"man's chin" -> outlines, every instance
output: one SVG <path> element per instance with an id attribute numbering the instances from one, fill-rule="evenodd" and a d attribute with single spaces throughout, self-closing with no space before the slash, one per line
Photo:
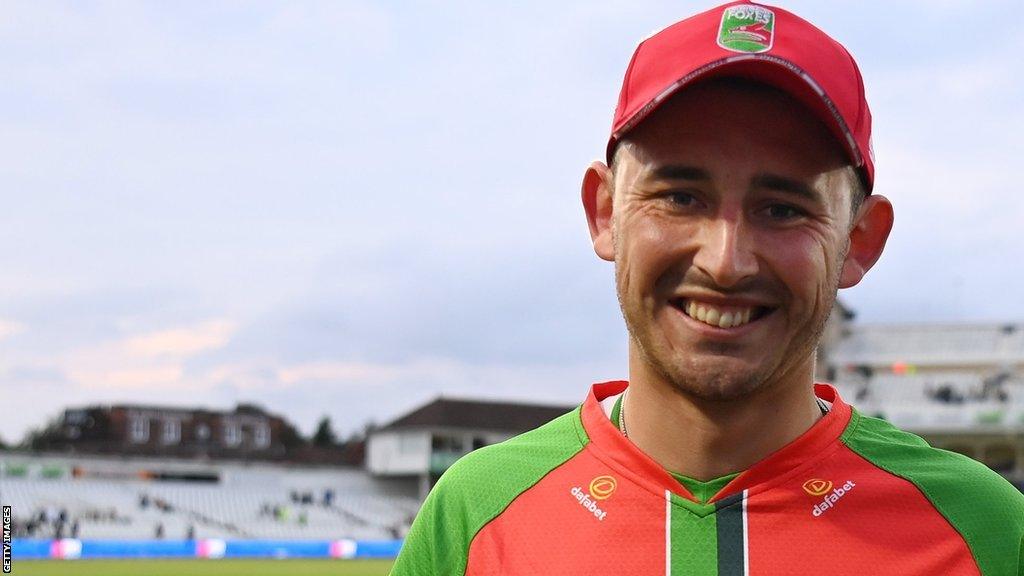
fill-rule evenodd
<path id="1" fill-rule="evenodd" d="M 661 378 L 683 394 L 709 401 L 728 401 L 743 397 L 759 390 L 764 384 L 771 372 L 772 359 L 758 353 L 749 346 L 708 342 L 680 342 L 670 346 L 636 347 L 637 356 L 630 359 L 638 359 L 660 374 Z"/>
<path id="2" fill-rule="evenodd" d="M 681 393 L 707 401 L 727 402 L 745 397 L 759 391 L 765 384 L 767 380 L 765 373 L 742 364 L 729 366 L 730 362 L 719 362 L 704 366 L 698 365 L 682 369 L 666 370 L 670 383 Z"/>

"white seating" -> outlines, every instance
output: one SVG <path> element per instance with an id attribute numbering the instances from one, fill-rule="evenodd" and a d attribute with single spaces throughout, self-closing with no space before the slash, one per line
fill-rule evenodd
<path id="1" fill-rule="evenodd" d="M 1024 380 L 1014 377 L 1007 379 L 999 388 L 999 394 L 985 388 L 985 377 L 977 372 L 961 371 L 943 371 L 920 374 L 899 375 L 888 373 L 876 374 L 867 379 L 857 374 L 840 374 L 836 384 L 843 398 L 869 415 L 880 415 L 901 427 L 913 430 L 975 430 L 995 428 L 1024 428 Z"/>
<path id="2" fill-rule="evenodd" d="M 14 517 L 24 522 L 41 508 L 65 509 L 70 518 L 79 520 L 79 538 L 125 539 L 148 539 L 155 537 L 157 525 L 162 525 L 164 539 L 183 539 L 191 526 L 196 538 L 325 539 L 390 539 L 405 532 L 420 503 L 416 498 L 378 482 L 361 470 L 288 469 L 274 466 L 225 465 L 220 468 L 222 481 L 213 485 L 170 481 L 14 478 L 0 476 L 0 502 L 13 505 Z M 302 504 L 291 501 L 291 492 L 311 495 L 312 503 Z M 288 512 L 276 518 L 263 512 L 265 506 L 277 507 Z M 324 490 L 331 490 L 335 494 L 330 507 L 322 505 Z M 140 497 L 148 496 L 148 506 L 140 507 Z M 36 536 L 49 537 L 53 532 L 43 531 Z M 70 519 L 63 535 L 69 536 Z M 157 501 L 165 505 L 163 510 L 158 508 Z M 23 461 L 32 457 L 15 457 Z"/>

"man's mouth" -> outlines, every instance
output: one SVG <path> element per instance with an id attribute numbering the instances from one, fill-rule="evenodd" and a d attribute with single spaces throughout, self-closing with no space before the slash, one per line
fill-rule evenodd
<path id="1" fill-rule="evenodd" d="M 724 329 L 735 328 L 760 319 L 771 312 L 772 308 L 764 306 L 736 306 L 717 304 L 686 298 L 672 300 L 672 305 L 688 316 L 707 325 Z"/>

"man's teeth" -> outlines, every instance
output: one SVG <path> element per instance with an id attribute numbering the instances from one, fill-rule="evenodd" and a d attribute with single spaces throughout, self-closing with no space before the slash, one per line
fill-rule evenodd
<path id="1" fill-rule="evenodd" d="M 700 303 L 690 300 L 685 307 L 685 314 L 706 324 L 722 328 L 728 328 L 740 326 L 749 322 L 754 311 L 754 307 L 719 307 L 704 303 Z"/>

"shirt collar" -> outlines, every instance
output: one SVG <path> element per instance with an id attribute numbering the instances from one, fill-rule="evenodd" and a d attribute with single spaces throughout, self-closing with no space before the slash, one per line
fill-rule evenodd
<path id="1" fill-rule="evenodd" d="M 835 388 L 826 384 L 815 384 L 814 390 L 817 397 L 831 404 L 831 410 L 802 435 L 760 461 L 736 477 L 708 502 L 711 503 L 744 490 L 759 491 L 768 488 L 804 465 L 821 457 L 839 438 L 848 425 L 852 410 L 840 397 Z M 629 385 L 624 381 L 610 381 L 594 385 L 582 407 L 581 416 L 584 428 L 591 441 L 589 446 L 602 460 L 616 468 L 618 472 L 659 493 L 667 490 L 691 501 L 696 500 L 692 494 L 656 462 L 625 437 L 609 419 L 601 404 L 602 400 L 623 393 Z"/>

